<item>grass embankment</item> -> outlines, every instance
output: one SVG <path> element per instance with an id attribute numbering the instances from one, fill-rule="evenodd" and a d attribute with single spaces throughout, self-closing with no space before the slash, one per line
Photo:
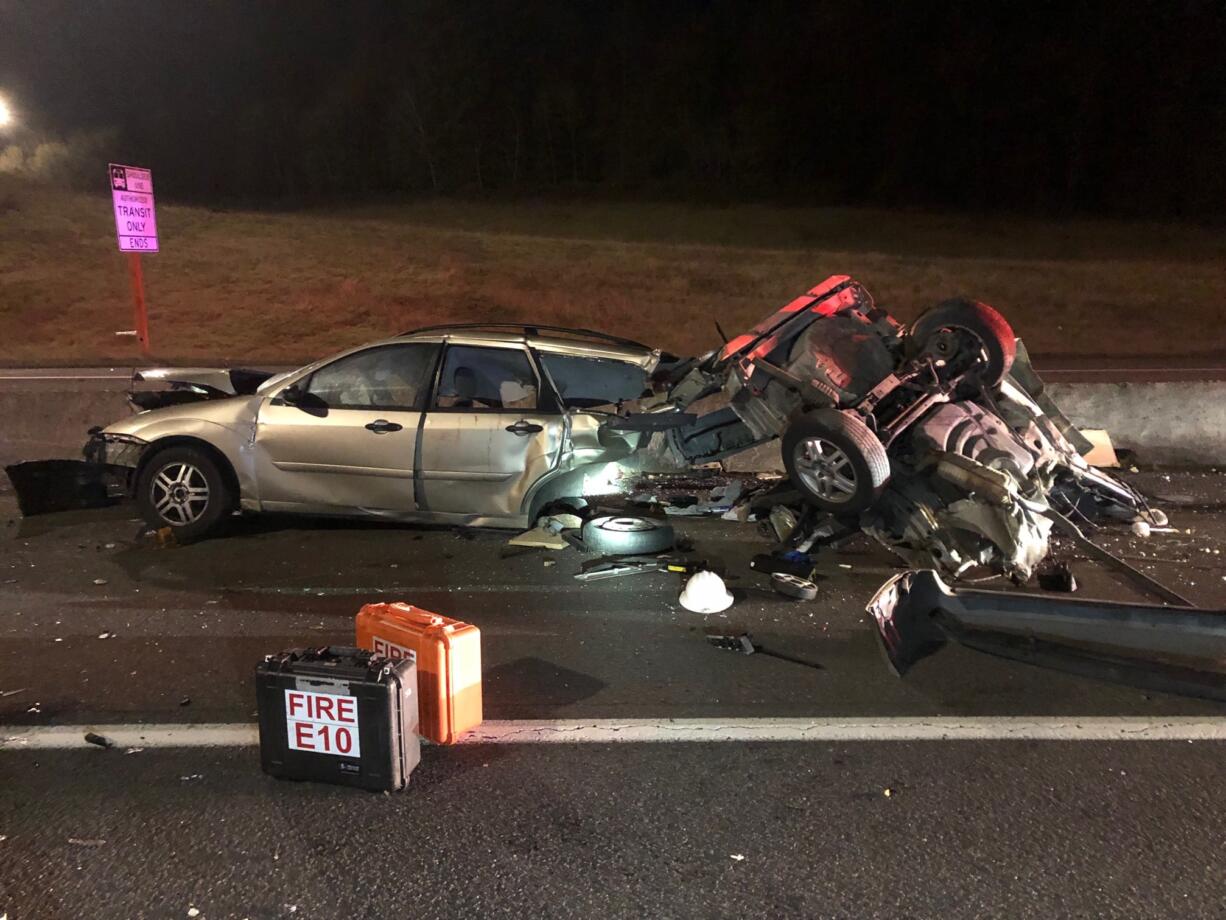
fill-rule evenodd
<path id="1" fill-rule="evenodd" d="M 716 345 L 715 321 L 734 334 L 831 273 L 849 273 L 864 282 L 882 305 L 903 319 L 954 293 L 971 295 L 1000 307 L 1036 354 L 1048 356 L 1226 356 L 1226 233 L 1188 227 L 1079 221 L 1064 223 L 828 209 L 597 204 L 432 202 L 346 211 L 278 213 L 158 206 L 162 253 L 144 257 L 155 356 L 166 361 L 295 363 L 360 342 L 431 323 L 500 320 L 590 326 L 690 354 Z M 109 198 L 0 184 L 0 362 L 7 364 L 82 364 L 136 359 L 135 343 L 113 334 L 132 325 L 126 260 L 116 252 Z"/>

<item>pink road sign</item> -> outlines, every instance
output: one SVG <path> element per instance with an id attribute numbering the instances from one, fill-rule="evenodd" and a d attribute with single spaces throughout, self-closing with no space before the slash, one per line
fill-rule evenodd
<path id="1" fill-rule="evenodd" d="M 120 252 L 155 252 L 159 251 L 151 170 L 141 168 L 109 163 L 109 174 L 113 200 L 113 207 L 119 248 Z"/>

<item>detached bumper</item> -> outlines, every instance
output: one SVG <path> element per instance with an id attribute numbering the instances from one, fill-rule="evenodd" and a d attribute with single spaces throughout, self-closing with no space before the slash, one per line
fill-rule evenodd
<path id="1" fill-rule="evenodd" d="M 933 571 L 923 570 L 897 575 L 881 587 L 867 607 L 876 627 L 880 646 L 891 669 L 900 676 L 951 640 L 969 648 L 1046 667 L 1161 691 L 1226 701 L 1226 610 L 1130 603 L 948 587 Z"/>
<path id="2" fill-rule="evenodd" d="M 27 516 L 59 511 L 103 507 L 120 502 L 129 496 L 129 480 L 133 471 L 130 467 L 74 460 L 42 460 L 9 465 L 5 470 L 13 486 L 21 513 Z"/>

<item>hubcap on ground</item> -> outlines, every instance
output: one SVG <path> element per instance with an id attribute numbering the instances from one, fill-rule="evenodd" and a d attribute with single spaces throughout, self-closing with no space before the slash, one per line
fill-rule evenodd
<path id="1" fill-rule="evenodd" d="M 614 518 L 603 523 L 600 528 L 607 531 L 623 533 L 642 532 L 654 530 L 656 525 L 652 522 L 641 518 Z"/>
<path id="2" fill-rule="evenodd" d="M 820 498 L 833 503 L 844 503 L 851 500 L 857 489 L 857 476 L 851 461 L 844 451 L 835 444 L 820 437 L 812 437 L 799 442 L 794 450 L 793 460 L 797 473 L 807 488 Z"/>
<path id="3" fill-rule="evenodd" d="M 179 462 L 165 465 L 152 479 L 151 496 L 155 508 L 160 516 L 172 525 L 181 526 L 195 522 L 203 515 L 208 505 L 209 491 L 207 480 L 200 469 L 191 464 Z"/>

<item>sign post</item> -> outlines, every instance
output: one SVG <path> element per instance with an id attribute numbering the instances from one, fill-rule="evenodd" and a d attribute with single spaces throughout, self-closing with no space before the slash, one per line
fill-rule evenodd
<path id="1" fill-rule="evenodd" d="M 109 173 L 119 251 L 128 253 L 130 273 L 133 291 L 135 316 L 135 330 L 143 353 L 149 355 L 150 341 L 141 260 L 141 253 L 159 251 L 152 178 L 151 170 L 111 163 Z"/>

